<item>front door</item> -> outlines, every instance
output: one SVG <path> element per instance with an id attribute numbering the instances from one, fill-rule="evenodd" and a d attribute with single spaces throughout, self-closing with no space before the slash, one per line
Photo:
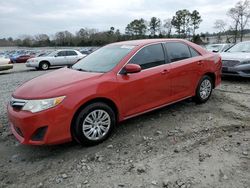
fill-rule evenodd
<path id="1" fill-rule="evenodd" d="M 67 56 L 66 51 L 59 51 L 54 59 L 53 64 L 55 66 L 59 66 L 68 64 L 67 63 Z"/>
<path id="2" fill-rule="evenodd" d="M 120 96 L 122 107 L 122 112 L 125 117 L 128 117 L 145 111 L 164 104 L 168 102 L 171 90 L 170 86 L 170 82 L 168 78 L 168 74 L 170 70 L 170 65 L 166 63 L 162 44 L 152 44 L 154 45 L 147 46 L 143 48 L 137 53 L 134 56 L 128 63 L 137 64 L 141 65 L 142 71 L 138 73 L 128 74 L 118 74 L 117 79 L 119 83 L 119 88 Z"/>

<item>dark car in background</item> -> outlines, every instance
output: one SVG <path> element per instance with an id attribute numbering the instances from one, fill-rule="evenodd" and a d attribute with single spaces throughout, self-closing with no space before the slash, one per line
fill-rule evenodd
<path id="1" fill-rule="evenodd" d="M 34 55 L 21 55 L 19 56 L 11 57 L 10 60 L 12 63 L 26 63 L 27 60 L 34 57 Z"/>
<path id="2" fill-rule="evenodd" d="M 241 42 L 232 47 L 228 50 L 225 52 L 221 53 L 222 61 L 222 75 L 235 76 L 246 77 L 250 77 L 250 41 L 244 41 L 246 42 Z"/>

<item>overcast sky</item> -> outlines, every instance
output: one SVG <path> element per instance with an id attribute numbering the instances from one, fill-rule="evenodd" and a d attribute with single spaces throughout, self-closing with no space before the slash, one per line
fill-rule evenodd
<path id="1" fill-rule="evenodd" d="M 143 18 L 148 20 L 153 16 L 158 17 L 164 20 L 173 16 L 177 10 L 183 9 L 187 9 L 191 11 L 198 10 L 202 17 L 203 21 L 198 32 L 214 32 L 213 24 L 216 19 L 228 19 L 226 15 L 227 10 L 235 5 L 238 0 L 0 0 L 0 38 L 7 37 L 18 37 L 24 34 L 29 34 L 34 35 L 40 33 L 45 33 L 49 35 L 53 34 L 58 31 L 67 30 L 74 33 L 81 28 L 85 27 L 98 29 L 100 31 L 107 30 L 112 26 L 123 31 L 127 24 L 134 19 Z"/>

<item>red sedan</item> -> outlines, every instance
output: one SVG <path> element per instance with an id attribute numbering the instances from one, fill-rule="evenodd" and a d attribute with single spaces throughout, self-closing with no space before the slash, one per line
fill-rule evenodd
<path id="1" fill-rule="evenodd" d="M 31 55 L 21 55 L 19 56 L 14 58 L 10 58 L 11 62 L 14 63 L 24 63 L 29 59 L 35 56 Z"/>
<path id="2" fill-rule="evenodd" d="M 213 89 L 221 83 L 221 59 L 219 55 L 208 52 L 199 46 L 185 40 L 173 39 L 153 39 L 151 40 L 139 40 L 114 43 L 101 48 L 87 56 L 76 64 L 71 68 L 63 68 L 28 81 L 14 92 L 11 100 L 8 106 L 8 113 L 11 129 L 16 138 L 23 144 L 43 145 L 44 144 L 57 144 L 74 140 L 84 145 L 93 145 L 101 142 L 108 137 L 117 123 L 124 120 L 185 99 L 193 97 L 197 103 L 205 103 L 209 98 Z"/>

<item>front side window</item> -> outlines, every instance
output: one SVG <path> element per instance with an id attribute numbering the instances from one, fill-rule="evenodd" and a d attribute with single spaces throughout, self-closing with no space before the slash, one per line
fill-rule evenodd
<path id="1" fill-rule="evenodd" d="M 142 69 L 145 69 L 157 66 L 164 64 L 165 64 L 165 59 L 163 49 L 161 44 L 155 44 L 143 48 L 131 59 L 129 63 L 132 64 L 136 64 L 140 65 Z"/>
<path id="2" fill-rule="evenodd" d="M 165 44 L 166 46 L 168 56 L 171 62 L 173 62 L 185 59 L 192 57 L 191 56 L 189 49 L 189 48 L 186 44 L 178 42 L 170 42 Z"/>
<path id="3" fill-rule="evenodd" d="M 66 56 L 66 51 L 61 51 L 57 53 L 57 56 Z"/>
<path id="4" fill-rule="evenodd" d="M 78 54 L 74 51 L 67 51 L 67 56 L 76 56 Z"/>
<path id="5" fill-rule="evenodd" d="M 72 68 L 76 70 L 90 72 L 107 72 L 113 69 L 128 53 L 132 51 L 132 49 L 136 46 L 130 45 L 108 45 L 97 50 L 87 56 L 74 65 L 73 66 Z"/>

